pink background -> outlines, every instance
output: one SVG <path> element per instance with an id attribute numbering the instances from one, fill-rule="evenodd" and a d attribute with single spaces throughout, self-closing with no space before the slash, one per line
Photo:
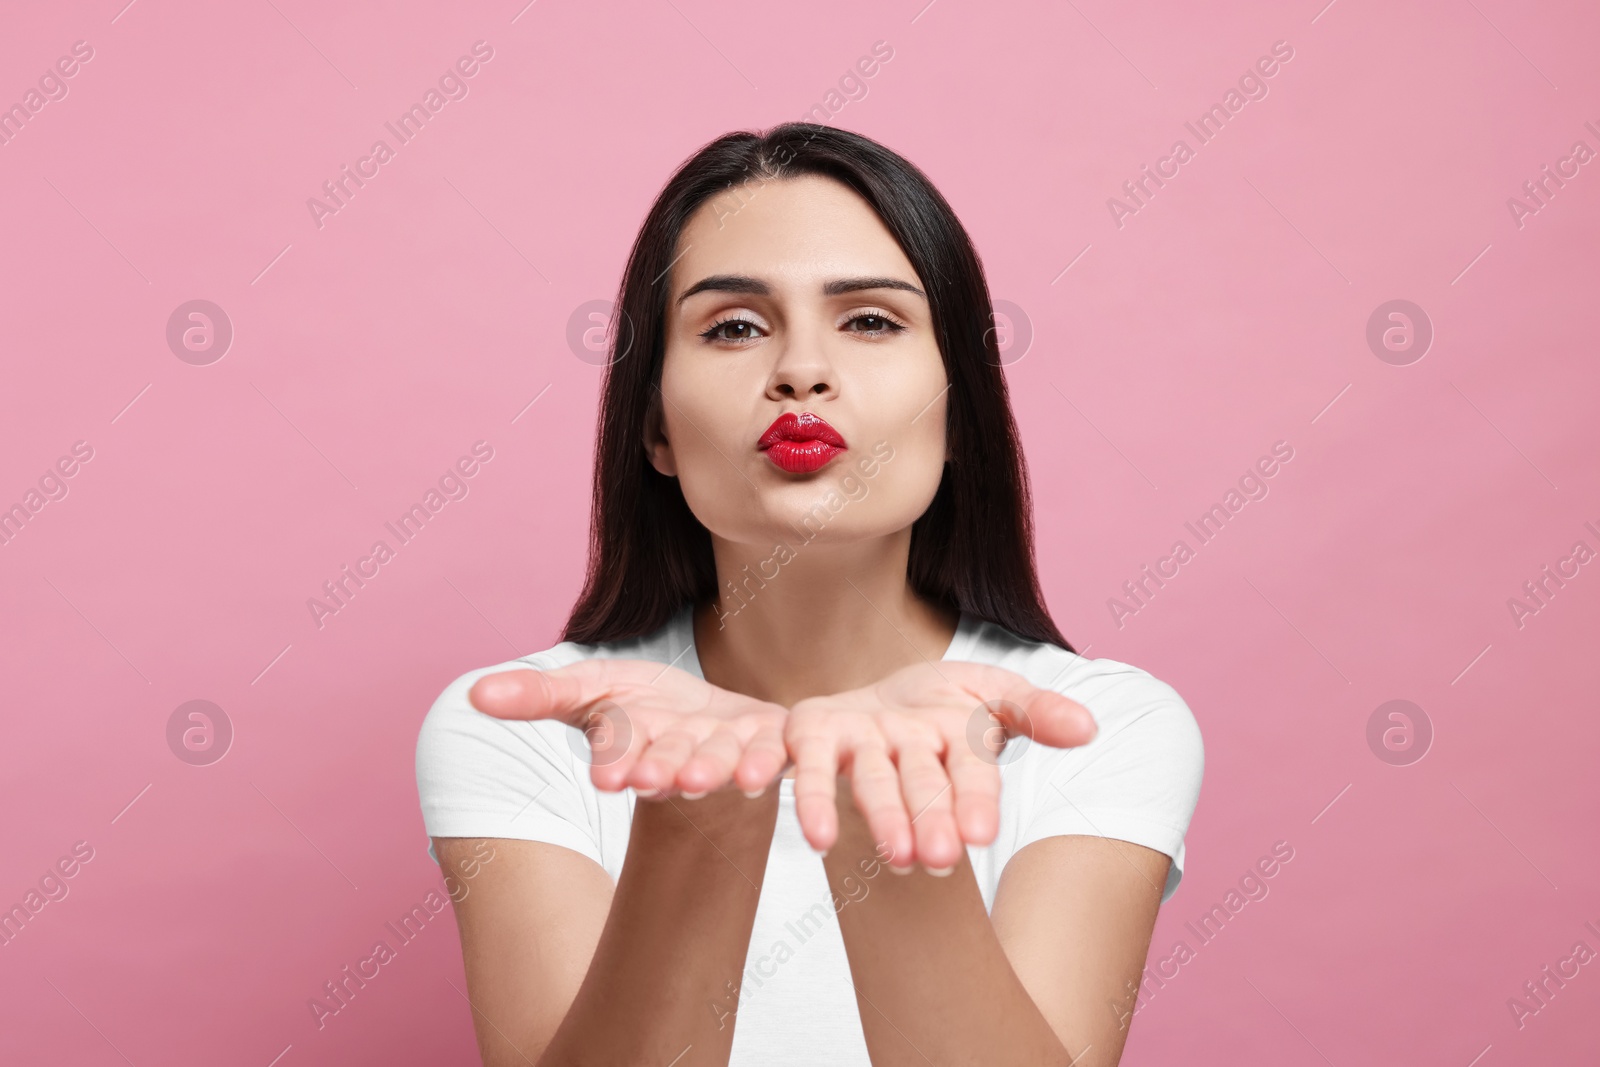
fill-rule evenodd
<path id="1" fill-rule="evenodd" d="M 5 388 L 0 397 L 0 506 L 10 507 L 80 439 L 94 455 L 0 552 L 8 729 L 0 758 L 0 906 L 16 904 L 80 840 L 95 854 L 0 954 L 0 1061 L 87 1065 L 476 1063 L 454 922 L 444 911 L 320 1031 L 306 1003 L 439 882 L 418 814 L 412 763 L 417 726 L 437 692 L 461 671 L 550 646 L 579 585 L 599 369 L 568 346 L 568 320 L 584 302 L 610 298 L 646 205 L 679 161 L 716 134 L 802 117 L 880 39 L 894 54 L 829 121 L 880 139 L 928 171 L 975 236 L 995 293 L 1032 321 L 1032 347 L 1007 368 L 1036 488 L 1042 573 L 1055 618 L 1079 649 L 1140 665 L 1177 687 L 1200 719 L 1209 758 L 1183 886 L 1160 915 L 1151 964 L 1185 939 L 1196 955 L 1143 1001 L 1125 1063 L 1571 1064 L 1600 1050 L 1600 964 L 1589 963 L 1519 1028 L 1507 1001 L 1582 941 L 1600 951 L 1596 773 L 1600 564 L 1589 563 L 1519 628 L 1506 602 L 1600 527 L 1594 351 L 1600 162 L 1589 163 L 1519 228 L 1506 201 L 1600 126 L 1599 16 L 1584 3 L 1244 3 L 1223 5 L 820 3 L 769 9 L 710 0 L 620 5 L 203 3 L 13 4 L 0 39 L 0 104 L 16 101 L 79 39 L 95 54 L 0 152 Z M 319 630 L 306 604 L 479 439 L 495 449 L 469 488 Z M 478 39 L 495 51 L 452 102 L 319 229 L 305 201 L 351 164 Z M 1106 603 L 1158 558 L 1278 440 L 1295 450 L 1269 487 L 1120 627 Z M 1120 229 L 1106 202 L 1159 157 L 1279 39 L 1294 59 Z M 174 308 L 196 298 L 220 304 L 236 334 L 224 357 L 204 367 L 177 359 L 164 334 Z M 168 717 L 195 698 L 217 703 L 237 732 L 224 760 L 194 767 L 168 749 Z M 1421 360 L 1392 366 L 1366 344 L 1368 316 L 1393 298 L 1420 304 L 1436 334 Z M 1368 748 L 1368 717 L 1393 698 L 1420 705 L 1435 731 L 1425 759 L 1396 767 Z M 1280 840 L 1295 855 L 1208 945 L 1187 930 Z"/>

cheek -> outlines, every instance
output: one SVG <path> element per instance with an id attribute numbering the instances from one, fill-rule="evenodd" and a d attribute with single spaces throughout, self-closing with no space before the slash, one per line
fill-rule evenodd
<path id="1" fill-rule="evenodd" d="M 911 359 L 896 360 L 846 383 L 848 392 L 855 394 L 866 432 L 857 451 L 864 456 L 875 445 L 892 449 L 893 457 L 885 464 L 890 470 L 903 462 L 905 467 L 923 467 L 930 463 L 937 469 L 943 464 L 946 444 L 944 428 L 947 416 L 949 395 L 943 367 L 936 350 Z"/>
<path id="2" fill-rule="evenodd" d="M 867 489 L 858 506 L 852 505 L 856 530 L 885 532 L 910 525 L 928 508 L 940 484 L 945 466 L 947 401 L 942 365 L 934 354 L 932 367 L 902 365 L 878 382 L 857 382 L 858 391 L 874 399 L 865 408 L 873 416 L 852 443 L 849 469 Z M 861 462 L 877 465 L 861 469 Z"/>
<path id="3" fill-rule="evenodd" d="M 677 342 L 668 346 L 662 369 L 661 392 L 665 430 L 680 466 L 679 477 L 687 476 L 682 466 L 686 461 L 698 468 L 715 459 L 724 469 L 729 465 L 721 456 L 732 456 L 730 449 L 737 444 L 750 444 L 741 440 L 753 388 L 759 397 L 760 382 L 746 381 L 756 369 L 752 361 L 706 359 L 695 355 L 679 355 Z"/>
<path id="4" fill-rule="evenodd" d="M 870 483 L 869 501 L 875 495 L 881 509 L 877 516 L 887 524 L 907 525 L 921 515 L 932 501 L 941 481 L 945 466 L 946 440 L 944 429 L 946 414 L 946 403 L 942 399 L 929 406 L 914 422 L 909 420 L 892 428 L 882 436 L 887 446 L 880 449 L 887 459 L 874 455 L 879 464 L 877 476 Z"/>
<path id="5" fill-rule="evenodd" d="M 730 377 L 728 367 L 713 367 L 708 362 L 688 359 L 675 360 L 670 349 L 664 362 L 661 386 L 664 431 L 672 447 L 678 483 L 690 508 L 700 522 L 716 533 L 724 533 L 750 509 L 750 486 L 737 466 L 754 442 L 743 441 L 740 397 L 747 395 L 741 383 Z"/>

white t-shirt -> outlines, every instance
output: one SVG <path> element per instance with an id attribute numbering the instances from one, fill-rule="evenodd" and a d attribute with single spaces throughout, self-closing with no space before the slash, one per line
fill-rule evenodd
<path id="1" fill-rule="evenodd" d="M 1093 713 L 1100 731 L 1087 746 L 1063 750 L 1014 738 L 1001 758 L 1000 830 L 992 845 L 967 848 L 986 909 L 991 908 L 1002 870 L 1011 856 L 1033 841 L 1056 835 L 1092 835 L 1126 840 L 1162 852 L 1173 859 L 1162 897 L 1168 899 L 1181 881 L 1185 836 L 1199 793 L 1203 767 L 1202 740 L 1193 715 L 1174 689 L 1139 668 L 1107 659 L 1091 659 L 1029 639 L 964 613 L 944 660 L 986 663 L 1006 668 L 1084 705 Z M 554 843 L 591 858 L 617 880 L 627 850 L 635 794 L 602 792 L 592 785 L 583 733 L 557 721 L 506 721 L 473 709 L 466 692 L 484 674 L 523 668 L 553 669 L 590 657 L 638 659 L 670 664 L 703 678 L 693 643 L 691 615 L 687 606 L 658 631 L 645 637 L 599 645 L 563 644 L 517 660 L 467 672 L 449 685 L 434 703 L 421 728 L 416 756 L 418 787 L 426 833 L 431 837 L 509 838 Z M 779 1067 L 818 1064 L 869 1067 L 869 1060 L 836 911 L 870 890 L 870 880 L 836 894 L 828 886 L 821 858 L 803 838 L 795 812 L 792 779 L 780 779 L 780 808 L 754 922 L 736 1014 L 722 1015 L 735 1030 L 730 1067 Z"/>

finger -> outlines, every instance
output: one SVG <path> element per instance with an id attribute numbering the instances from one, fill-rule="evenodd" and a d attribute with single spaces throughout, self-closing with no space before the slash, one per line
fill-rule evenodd
<path id="1" fill-rule="evenodd" d="M 468 691 L 469 701 L 482 712 L 504 718 L 553 718 L 579 726 L 576 718 L 586 705 L 632 687 L 646 686 L 675 691 L 686 683 L 692 688 L 705 689 L 705 683 L 675 669 L 650 661 L 601 658 L 584 660 L 548 671 L 526 668 L 492 673 L 480 677 Z"/>
<path id="2" fill-rule="evenodd" d="M 694 799 L 727 785 L 741 757 L 743 746 L 735 730 L 728 724 L 722 724 L 713 729 L 708 737 L 701 741 L 677 773 L 676 784 L 686 799 Z"/>
<path id="3" fill-rule="evenodd" d="M 625 782 L 639 793 L 654 799 L 677 792 L 675 779 L 684 762 L 693 754 L 698 742 L 695 735 L 680 726 L 673 726 L 647 746 L 628 775 Z"/>
<path id="4" fill-rule="evenodd" d="M 470 703 L 485 714 L 507 719 L 556 719 L 577 726 L 576 713 L 593 697 L 586 695 L 585 681 L 569 668 L 550 671 L 523 669 L 487 674 L 478 679 L 467 692 Z"/>
<path id="5" fill-rule="evenodd" d="M 1058 748 L 1078 747 L 1091 741 L 1098 733 L 1097 723 L 1089 710 L 1075 701 L 1049 690 L 1035 689 L 1020 702 L 1026 720 L 1015 732 L 1029 731 L 1028 735 L 1036 742 Z"/>
<path id="6" fill-rule="evenodd" d="M 627 776 L 643 752 L 648 731 L 636 734 L 633 720 L 623 708 L 608 700 L 600 700 L 588 706 L 578 722 L 589 748 L 587 760 L 591 767 L 591 778 L 597 788 L 609 792 L 618 792 L 625 788 Z"/>
<path id="7" fill-rule="evenodd" d="M 916 863 L 911 821 L 904 802 L 899 772 L 889 757 L 886 746 L 879 744 L 863 744 L 851 750 L 850 785 L 856 806 L 866 819 L 875 843 L 885 846 L 889 865 L 908 872 Z"/>
<path id="8" fill-rule="evenodd" d="M 964 848 L 954 821 L 952 787 L 937 752 L 924 741 L 916 741 L 896 752 L 900 783 L 906 806 L 911 815 L 917 860 L 932 873 L 947 873 L 960 859 Z"/>
<path id="9" fill-rule="evenodd" d="M 789 761 L 789 754 L 783 738 L 783 720 L 776 719 L 758 727 L 745 746 L 734 774 L 734 782 L 747 796 L 758 795 L 783 774 Z"/>
<path id="10" fill-rule="evenodd" d="M 1054 691 L 1039 688 L 1018 673 L 988 665 L 961 665 L 973 668 L 963 686 L 981 701 L 990 702 L 1013 735 L 1024 735 L 1041 744 L 1058 748 L 1076 747 L 1087 743 L 1096 736 L 1098 728 L 1093 716 L 1086 707 Z"/>
<path id="11" fill-rule="evenodd" d="M 837 798 L 838 745 L 835 731 L 820 723 L 808 727 L 803 734 L 790 740 L 790 747 L 796 766 L 794 792 L 797 815 L 804 835 L 815 850 L 825 852 L 833 845 L 838 835 Z"/>
<path id="12" fill-rule="evenodd" d="M 964 843 L 979 846 L 992 844 L 998 832 L 1001 777 L 993 756 L 985 758 L 978 755 L 969 744 L 967 736 L 952 736 L 946 735 L 945 769 L 954 795 L 954 816 L 959 835 Z"/>

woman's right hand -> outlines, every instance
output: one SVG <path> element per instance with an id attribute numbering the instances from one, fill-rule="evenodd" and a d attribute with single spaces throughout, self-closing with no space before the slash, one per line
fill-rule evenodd
<path id="1" fill-rule="evenodd" d="M 642 797 L 657 800 L 677 793 L 691 799 L 731 785 L 753 796 L 782 774 L 789 762 L 783 734 L 788 712 L 783 706 L 721 689 L 677 668 L 648 660 L 587 659 L 555 670 L 518 669 L 479 677 L 469 691 L 469 700 L 479 711 L 503 719 L 555 719 L 582 730 L 590 745 L 591 778 L 596 788 L 613 793 L 631 787 Z"/>

